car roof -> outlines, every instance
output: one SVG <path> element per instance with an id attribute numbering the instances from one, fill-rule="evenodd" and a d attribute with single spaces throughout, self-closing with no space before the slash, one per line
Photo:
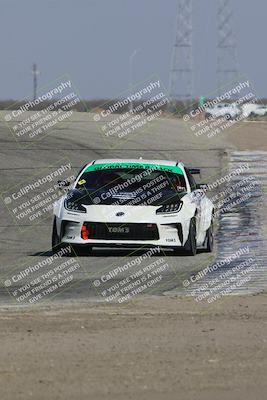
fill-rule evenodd
<path id="1" fill-rule="evenodd" d="M 113 159 L 98 159 L 87 165 L 95 164 L 99 164 L 118 163 L 126 163 L 131 164 L 129 163 L 145 164 L 173 166 L 178 166 L 183 168 L 185 166 L 182 162 L 166 160 L 155 160 L 139 158 L 140 159 L 120 159 L 117 158 Z"/>

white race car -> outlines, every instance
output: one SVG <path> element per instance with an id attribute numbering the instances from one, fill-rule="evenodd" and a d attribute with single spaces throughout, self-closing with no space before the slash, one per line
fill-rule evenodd
<path id="1" fill-rule="evenodd" d="M 128 247 L 143 248 L 156 246 L 174 250 L 174 254 L 178 254 L 181 247 L 188 255 L 195 255 L 198 249 L 204 249 L 210 253 L 213 248 L 213 223 L 214 207 L 212 203 L 207 197 L 202 185 L 196 185 L 192 174 L 200 173 L 200 169 L 188 169 L 180 162 L 160 160 L 126 159 L 100 159 L 85 165 L 79 173 L 73 185 L 54 205 L 54 217 L 52 239 L 52 248 L 55 250 L 69 243 L 76 253 L 89 254 L 93 247 Z M 61 187 L 69 186 L 69 182 L 59 181 Z"/>
<path id="2" fill-rule="evenodd" d="M 235 119 L 239 116 L 241 115 L 242 111 L 240 107 L 234 103 L 221 103 L 217 104 L 212 107 L 206 108 L 205 113 L 205 117 L 208 118 L 218 118 L 223 117 L 227 119 L 227 120 L 231 120 Z"/>
<path id="3" fill-rule="evenodd" d="M 267 107 L 266 105 L 251 103 L 247 103 L 242 106 L 243 115 L 247 118 L 248 117 L 266 116 L 267 114 Z"/>

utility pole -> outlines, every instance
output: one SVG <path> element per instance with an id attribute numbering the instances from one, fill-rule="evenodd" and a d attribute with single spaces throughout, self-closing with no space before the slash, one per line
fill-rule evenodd
<path id="1" fill-rule="evenodd" d="M 233 19 L 233 15 L 232 0 L 219 0 L 218 4 L 217 15 L 218 30 L 217 51 L 217 71 L 216 69 L 218 95 L 223 94 L 224 90 L 223 87 L 234 81 L 238 75 L 236 43 L 233 29 L 234 23 Z"/>
<path id="2" fill-rule="evenodd" d="M 192 48 L 192 37 L 193 33 L 192 16 L 192 0 L 178 0 L 178 11 L 177 15 L 175 39 L 173 48 L 170 73 L 169 88 L 169 94 L 172 101 L 179 100 L 185 102 L 192 99 L 193 91 L 193 70 L 192 65 L 193 61 Z"/>
<path id="3" fill-rule="evenodd" d="M 140 50 L 140 48 L 135 50 L 134 50 L 132 54 L 130 55 L 129 60 L 129 83 L 130 95 L 132 95 L 133 85 L 133 61 L 135 57 Z M 133 108 L 133 102 L 131 101 L 129 105 L 129 111 L 132 112 Z"/>
<path id="4" fill-rule="evenodd" d="M 41 72 L 37 70 L 37 66 L 34 62 L 32 69 L 33 81 L 33 100 L 35 100 L 37 96 L 37 75 L 41 74 L 39 73 Z"/>

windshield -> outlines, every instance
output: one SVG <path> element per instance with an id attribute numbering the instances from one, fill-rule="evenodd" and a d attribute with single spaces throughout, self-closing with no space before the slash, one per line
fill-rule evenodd
<path id="1" fill-rule="evenodd" d="M 113 204 L 136 205 L 157 205 L 179 201 L 182 196 L 187 192 L 185 179 L 183 175 L 162 170 L 150 170 L 139 168 L 132 169 L 124 168 L 92 171 L 83 173 L 80 178 L 75 188 L 84 191 L 91 199 L 96 204 Z"/>

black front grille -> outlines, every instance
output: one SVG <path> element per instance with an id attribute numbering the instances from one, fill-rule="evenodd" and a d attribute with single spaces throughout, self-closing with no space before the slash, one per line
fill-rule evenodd
<path id="1" fill-rule="evenodd" d="M 85 224 L 89 233 L 88 234 L 89 239 L 117 240 L 158 240 L 159 236 L 158 229 L 156 224 L 149 224 L 139 223 L 141 224 L 131 223 L 124 224 L 118 223 L 109 223 L 89 222 L 85 222 Z"/>

